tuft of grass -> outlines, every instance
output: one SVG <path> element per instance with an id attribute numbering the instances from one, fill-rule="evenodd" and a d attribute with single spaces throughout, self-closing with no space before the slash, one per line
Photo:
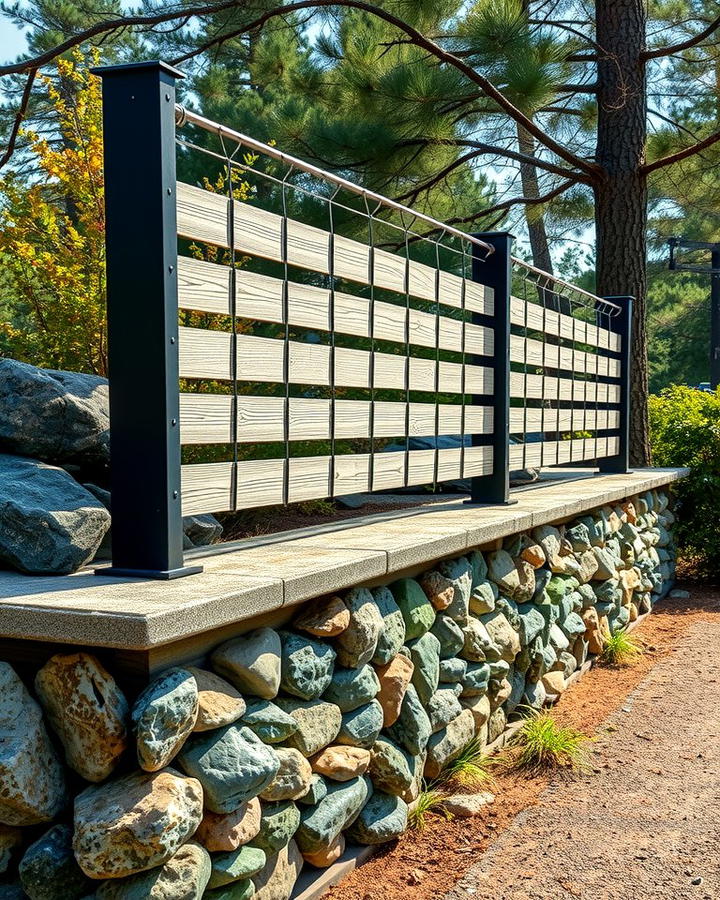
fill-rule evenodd
<path id="1" fill-rule="evenodd" d="M 634 665 L 643 653 L 643 646 L 625 630 L 619 630 L 605 637 L 603 652 L 600 657 L 603 661 L 612 665 L 625 666 Z"/>
<path id="2" fill-rule="evenodd" d="M 423 782 L 423 787 L 416 800 L 411 807 L 408 818 L 408 827 L 420 832 L 424 830 L 427 824 L 427 814 L 434 812 L 442 815 L 447 819 L 452 819 L 451 814 L 445 809 L 443 804 L 444 796 L 442 791 Z"/>
<path id="3" fill-rule="evenodd" d="M 469 791 L 477 791 L 486 786 L 494 780 L 489 770 L 490 762 L 484 751 L 484 744 L 476 737 L 466 745 L 458 757 L 450 762 L 443 770 L 439 780 L 444 784 L 449 783 Z"/>
<path id="4" fill-rule="evenodd" d="M 510 768 L 527 772 L 533 775 L 540 774 L 559 769 L 586 771 L 590 768 L 588 756 L 588 744 L 591 739 L 588 735 L 572 727 L 560 725 L 550 713 L 532 711 L 521 727 L 513 736 L 508 745 L 516 751 L 507 760 L 506 765 Z"/>

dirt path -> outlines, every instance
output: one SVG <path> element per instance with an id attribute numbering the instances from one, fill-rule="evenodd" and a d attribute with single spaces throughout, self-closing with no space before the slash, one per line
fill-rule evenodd
<path id="1" fill-rule="evenodd" d="M 423 833 L 409 832 L 354 872 L 328 895 L 333 900 L 466 900 L 474 895 L 485 900 L 550 900 L 580 897 L 584 900 L 685 900 L 720 900 L 720 596 L 717 591 L 693 588 L 690 600 L 664 600 L 635 632 L 649 647 L 635 667 L 618 669 L 598 666 L 570 690 L 557 707 L 558 718 L 596 736 L 593 775 L 579 777 L 569 783 L 505 774 L 497 778 L 495 803 L 474 819 L 448 821 L 433 815 Z"/>
<path id="2" fill-rule="evenodd" d="M 720 622 L 697 623 L 688 629 L 673 651 L 650 671 L 621 707 L 599 729 L 592 762 L 597 772 L 584 777 L 550 783 L 536 806 L 523 811 L 449 894 L 445 900 L 465 900 L 473 894 L 495 900 L 557 900 L 572 898 L 587 900 L 633 900 L 637 898 L 715 900 L 720 896 Z"/>

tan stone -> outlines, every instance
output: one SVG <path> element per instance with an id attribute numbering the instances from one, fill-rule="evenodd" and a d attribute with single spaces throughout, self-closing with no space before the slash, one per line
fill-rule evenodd
<path id="1" fill-rule="evenodd" d="M 522 549 L 521 558 L 535 568 L 538 568 L 544 565 L 546 561 L 546 557 L 545 552 L 540 544 L 534 543 Z"/>
<path id="2" fill-rule="evenodd" d="M 50 724 L 62 743 L 67 764 L 85 779 L 92 782 L 102 781 L 112 773 L 128 744 L 126 724 L 128 713 L 128 703 L 113 678 L 93 655 L 80 653 L 54 655 L 38 672 L 35 679 L 36 691 Z"/>
<path id="3" fill-rule="evenodd" d="M 341 597 L 334 595 L 317 599 L 304 608 L 294 622 L 294 627 L 318 637 L 330 637 L 338 635 L 347 629 L 350 623 L 350 612 Z"/>
<path id="4" fill-rule="evenodd" d="M 87 876 L 95 879 L 124 877 L 164 864 L 194 834 L 202 818 L 203 792 L 199 780 L 181 776 L 169 768 L 157 773 L 136 772 L 109 783 L 90 786 L 75 799 L 73 849 L 78 863 Z"/>
<path id="5" fill-rule="evenodd" d="M 630 524 L 635 525 L 637 520 L 637 515 L 636 510 L 634 505 L 630 500 L 622 504 L 622 508 L 627 518 L 627 522 Z"/>
<path id="6" fill-rule="evenodd" d="M 597 610 L 592 606 L 582 611 L 581 616 L 586 627 L 585 638 L 588 642 L 588 649 L 590 653 L 597 654 L 602 652 L 604 645 L 604 641 Z"/>
<path id="7" fill-rule="evenodd" d="M 344 836 L 341 832 L 328 847 L 313 853 L 307 853 L 303 854 L 304 860 L 311 865 L 317 868 L 327 868 L 339 859 L 345 851 L 345 840 Z"/>
<path id="8" fill-rule="evenodd" d="M 448 796 L 443 799 L 442 805 L 445 811 L 453 817 L 462 818 L 467 818 L 475 816 L 482 812 L 486 806 L 493 803 L 495 798 L 493 794 L 488 792 L 480 791 L 480 792 L 469 794 L 456 794 Z"/>
<path id="9" fill-rule="evenodd" d="M 232 685 L 224 679 L 214 673 L 194 667 L 188 667 L 196 682 L 198 693 L 198 707 L 197 718 L 193 731 L 199 732 L 211 730 L 228 725 L 236 721 L 245 713 L 246 704 L 240 692 Z"/>
<path id="10" fill-rule="evenodd" d="M 563 671 L 555 670 L 556 671 L 551 671 L 542 676 L 542 682 L 548 694 L 560 695 L 565 691 L 567 687 Z"/>
<path id="11" fill-rule="evenodd" d="M 311 760 L 312 764 L 312 770 L 333 780 L 343 782 L 365 774 L 371 761 L 371 754 L 369 750 L 357 747 L 341 745 L 328 746 Z"/>
<path id="12" fill-rule="evenodd" d="M 496 708 L 502 705 L 510 696 L 512 692 L 512 685 L 509 680 L 503 679 L 500 683 L 499 687 L 492 697 L 492 706 Z"/>
<path id="13" fill-rule="evenodd" d="M 413 674 L 414 666 L 411 660 L 399 653 L 387 665 L 379 667 L 376 670 L 380 684 L 380 690 L 376 696 L 383 709 L 383 727 L 388 727 L 395 723 L 399 717 L 404 696 Z"/>
<path id="14" fill-rule="evenodd" d="M 295 748 L 274 747 L 274 750 L 280 761 L 280 769 L 272 782 L 260 795 L 262 800 L 274 801 L 298 799 L 306 794 L 309 788 L 312 777 L 312 767 L 306 758 Z"/>
<path id="15" fill-rule="evenodd" d="M 261 823 L 261 806 L 258 798 L 252 798 L 230 814 L 219 814 L 206 810 L 202 820 L 194 836 L 210 852 L 232 851 L 246 844 L 254 839 L 259 832 Z"/>
<path id="16" fill-rule="evenodd" d="M 485 725 L 489 718 L 492 711 L 489 697 L 487 695 L 461 698 L 460 702 L 465 709 L 470 709 L 473 715 L 475 723 L 476 731 L 478 731 Z"/>
<path id="17" fill-rule="evenodd" d="M 66 804 L 66 790 L 63 766 L 57 757 L 45 727 L 40 706 L 31 696 L 9 663 L 0 662 L 0 822 L 7 825 L 26 826 L 51 821 Z"/>
<path id="18" fill-rule="evenodd" d="M 629 619 L 631 623 L 637 620 L 639 616 L 639 609 L 635 603 L 630 603 L 629 608 L 629 614 L 630 618 Z"/>
<path id="19" fill-rule="evenodd" d="M 622 593 L 622 599 L 621 601 L 623 606 L 629 607 L 632 599 L 633 591 L 641 587 L 642 579 L 640 571 L 634 567 L 632 568 L 619 571 L 619 580 Z"/>
<path id="20" fill-rule="evenodd" d="M 288 900 L 292 893 L 296 881 L 303 865 L 303 858 L 295 841 L 292 840 L 276 854 L 269 857 L 267 864 L 261 872 L 252 879 L 256 890 L 252 900 Z"/>
<path id="21" fill-rule="evenodd" d="M 425 593 L 432 604 L 437 610 L 444 610 L 450 605 L 454 597 L 455 586 L 453 582 L 438 571 L 434 570 L 424 574 L 420 579 L 420 583 Z"/>

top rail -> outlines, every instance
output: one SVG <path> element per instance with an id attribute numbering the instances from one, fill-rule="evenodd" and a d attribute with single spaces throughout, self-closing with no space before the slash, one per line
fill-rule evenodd
<path id="1" fill-rule="evenodd" d="M 414 220 L 422 221 L 447 235 L 451 235 L 483 249 L 488 257 L 495 251 L 492 245 L 472 235 L 462 231 L 375 192 L 371 191 L 343 178 L 281 151 L 276 148 L 222 125 L 176 103 L 175 110 L 177 127 L 180 128 L 189 123 L 215 134 L 222 138 L 227 138 L 298 170 L 305 172 L 362 197 L 365 201 L 369 201 L 409 216 Z"/>
<path id="2" fill-rule="evenodd" d="M 622 309 L 619 305 L 606 298 L 600 297 L 580 287 L 536 267 L 513 255 L 511 259 L 513 265 L 524 269 L 545 282 L 546 286 L 557 285 L 568 291 L 583 298 L 586 303 L 599 311 L 601 310 L 611 316 L 620 314 Z"/>

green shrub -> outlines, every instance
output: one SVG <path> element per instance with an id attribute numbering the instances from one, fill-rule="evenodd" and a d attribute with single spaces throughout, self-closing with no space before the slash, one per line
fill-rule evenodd
<path id="1" fill-rule="evenodd" d="M 601 659 L 611 665 L 624 666 L 634 665 L 643 653 L 643 647 L 638 641 L 623 629 L 619 629 L 605 638 L 604 646 Z"/>
<path id="2" fill-rule="evenodd" d="M 453 818 L 443 806 L 444 796 L 442 791 L 423 782 L 423 786 L 421 791 L 413 804 L 411 804 L 408 819 L 408 824 L 410 828 L 420 832 L 424 831 L 427 824 L 427 814 L 436 813 L 447 819 Z"/>
<path id="3" fill-rule="evenodd" d="M 695 561 L 702 573 L 711 572 L 720 560 L 720 530 L 717 526 L 717 512 L 720 507 L 720 393 L 705 393 L 683 386 L 672 386 L 649 398 L 649 404 L 652 463 L 657 466 L 687 466 L 691 468 L 690 476 L 677 484 L 676 489 L 678 522 L 676 528 L 678 547 L 686 561 Z"/>
<path id="4" fill-rule="evenodd" d="M 511 753 L 506 755 L 503 761 L 508 768 L 526 772 L 531 775 L 538 775 L 560 769 L 585 771 L 589 770 L 588 750 L 589 736 L 574 728 L 560 725 L 550 712 L 540 712 L 533 710 L 509 742 Z"/>
<path id="5" fill-rule="evenodd" d="M 450 784 L 467 791 L 477 791 L 493 782 L 493 778 L 488 769 L 490 762 L 485 754 L 484 743 L 476 737 L 464 747 L 460 755 L 447 764 L 441 773 L 439 780 L 442 784 Z"/>

